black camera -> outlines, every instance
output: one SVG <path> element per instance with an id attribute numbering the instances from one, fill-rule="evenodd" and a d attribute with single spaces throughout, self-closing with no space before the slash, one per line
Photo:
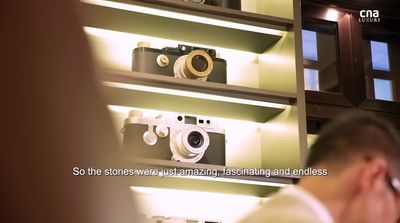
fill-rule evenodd
<path id="1" fill-rule="evenodd" d="M 220 165 L 225 165 L 225 133 L 224 129 L 218 127 L 218 124 L 213 120 L 206 118 L 176 114 L 164 114 L 160 115 L 155 118 L 144 117 L 140 111 L 133 110 L 129 112 L 129 117 L 125 119 L 122 130 L 123 136 L 123 145 L 125 152 L 128 156 L 166 160 L 171 160 L 180 162 L 195 163 L 202 163 Z"/>
<path id="2" fill-rule="evenodd" d="M 181 0 L 187 2 L 191 2 L 200 4 L 204 4 L 216 6 L 227 8 L 235 9 L 237 10 L 241 10 L 241 0 Z"/>
<path id="3" fill-rule="evenodd" d="M 212 49 L 203 48 L 179 44 L 178 47 L 167 47 L 160 49 L 151 48 L 149 42 L 139 42 L 138 47 L 133 50 L 132 63 L 132 71 L 157 74 L 179 78 L 222 83 L 226 84 L 226 60 L 216 57 L 216 51 Z"/>

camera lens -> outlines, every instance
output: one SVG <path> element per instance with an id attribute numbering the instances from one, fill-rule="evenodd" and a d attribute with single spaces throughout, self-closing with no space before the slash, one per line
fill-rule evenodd
<path id="1" fill-rule="evenodd" d="M 208 63 L 206 58 L 204 56 L 200 55 L 197 55 L 192 58 L 192 65 L 197 71 L 201 72 L 205 71 L 208 67 Z"/>
<path id="2" fill-rule="evenodd" d="M 198 148 L 202 146 L 204 141 L 204 139 L 202 135 L 200 135 L 202 134 L 196 131 L 194 131 L 192 132 L 188 135 L 188 139 L 187 139 L 190 146 L 195 147 L 193 148 Z"/>
<path id="3" fill-rule="evenodd" d="M 175 61 L 174 68 L 174 76 L 180 78 L 190 79 L 194 79 L 204 81 L 206 81 L 208 77 L 213 70 L 213 60 L 207 52 L 203 50 L 192 50 L 189 54 L 181 56 Z"/>
<path id="4" fill-rule="evenodd" d="M 179 160 L 183 162 L 189 162 L 194 163 L 200 161 L 203 156 L 208 148 L 210 141 L 209 134 L 202 128 L 198 126 L 194 125 L 185 124 L 182 128 L 176 128 L 178 129 L 171 128 L 170 131 L 170 143 L 169 143 L 172 154 L 172 160 Z"/>

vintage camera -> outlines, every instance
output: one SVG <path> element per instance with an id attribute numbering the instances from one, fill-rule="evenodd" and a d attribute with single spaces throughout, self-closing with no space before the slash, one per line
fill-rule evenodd
<path id="1" fill-rule="evenodd" d="M 181 0 L 187 2 L 191 2 L 200 4 L 204 4 L 216 6 L 227 8 L 235 9 L 237 10 L 241 10 L 241 0 Z"/>
<path id="2" fill-rule="evenodd" d="M 153 216 L 155 217 L 152 217 L 152 222 L 155 223 L 221 223 L 221 221 L 216 221 L 200 219 L 189 218 L 175 217 Z"/>
<path id="3" fill-rule="evenodd" d="M 139 42 L 138 47 L 133 50 L 132 63 L 132 71 L 157 74 L 169 76 L 173 76 L 179 78 L 190 79 L 213 82 L 222 83 L 226 84 L 226 60 L 216 57 L 216 51 L 212 49 L 203 48 L 179 44 L 177 48 L 171 47 L 167 47 L 160 49 L 150 48 L 150 44 L 147 42 Z"/>
<path id="4" fill-rule="evenodd" d="M 192 163 L 202 163 L 220 165 L 225 165 L 225 134 L 224 129 L 218 127 L 217 123 L 213 120 L 206 118 L 176 114 L 163 114 L 153 118 L 143 117 L 141 111 L 135 110 L 129 111 L 129 117 L 125 119 L 122 131 L 123 135 L 123 144 L 125 152 L 130 156 L 167 160 Z"/>

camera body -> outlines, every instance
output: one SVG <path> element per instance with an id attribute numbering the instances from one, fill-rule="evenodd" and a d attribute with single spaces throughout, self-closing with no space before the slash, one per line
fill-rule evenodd
<path id="1" fill-rule="evenodd" d="M 186 2 L 191 2 L 200 4 L 204 4 L 216 6 L 227 8 L 235 9 L 237 10 L 241 10 L 241 0 L 182 0 Z"/>
<path id="2" fill-rule="evenodd" d="M 166 47 L 159 49 L 151 48 L 149 43 L 145 42 L 139 42 L 138 47 L 133 50 L 132 61 L 132 71 L 170 76 L 178 78 L 199 80 L 226 84 L 226 60 L 216 57 L 216 51 L 213 49 L 202 48 L 179 44 L 178 47 Z"/>
<path id="3" fill-rule="evenodd" d="M 163 114 L 155 118 L 143 117 L 140 111 L 134 110 L 129 113 L 129 117 L 124 122 L 124 126 L 122 130 L 123 136 L 123 144 L 125 153 L 129 156 L 167 160 L 191 163 L 200 163 L 220 165 L 225 165 L 225 133 L 224 129 L 218 127 L 217 123 L 210 119 L 206 118 L 176 114 Z"/>

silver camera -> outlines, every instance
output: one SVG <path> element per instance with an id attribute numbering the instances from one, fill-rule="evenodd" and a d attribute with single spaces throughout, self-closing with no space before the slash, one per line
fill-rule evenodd
<path id="1" fill-rule="evenodd" d="M 138 157 L 150 158 L 192 163 L 203 163 L 219 165 L 225 165 L 225 133 L 224 129 L 218 127 L 218 124 L 213 120 L 208 118 L 196 116 L 191 116 L 180 114 L 163 114 L 154 118 L 150 117 L 144 117 L 140 111 L 136 110 L 129 111 L 129 116 L 124 122 L 124 126 L 122 130 L 123 136 L 123 144 L 126 154 Z"/>

